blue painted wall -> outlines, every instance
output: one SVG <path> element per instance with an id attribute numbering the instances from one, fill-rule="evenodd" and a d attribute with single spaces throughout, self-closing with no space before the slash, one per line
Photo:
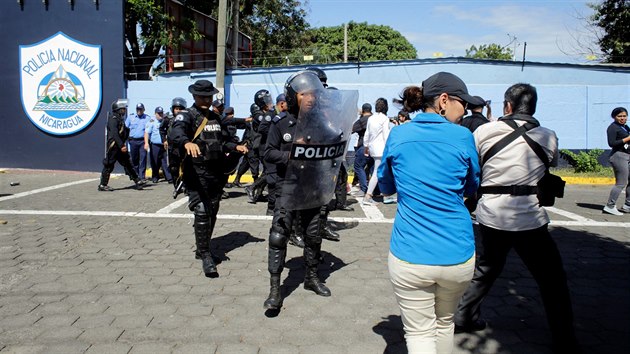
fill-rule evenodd
<path id="1" fill-rule="evenodd" d="M 471 93 L 492 101 L 492 110 L 495 117 L 502 115 L 503 94 L 510 85 L 520 82 L 530 83 L 538 88 L 539 100 L 536 117 L 546 126 L 556 131 L 560 139 L 561 148 L 578 149 L 608 148 L 605 135 L 606 128 L 611 122 L 610 113 L 614 107 L 621 106 L 630 108 L 630 69 L 602 65 L 588 66 L 556 64 L 526 63 L 524 67 L 519 62 L 495 61 L 483 61 L 461 58 L 438 59 L 367 63 L 362 63 L 358 68 L 356 63 L 320 66 L 328 75 L 328 83 L 340 89 L 359 90 L 359 106 L 364 102 L 374 103 L 379 96 L 390 100 L 389 116 L 395 116 L 399 109 L 391 105 L 391 99 L 398 96 L 404 87 L 412 84 L 419 85 L 423 79 L 439 71 L 448 71 L 460 76 L 466 83 Z M 274 97 L 282 92 L 284 82 L 291 74 L 305 67 L 277 68 L 237 70 L 228 72 L 226 79 L 226 104 L 235 108 L 236 116 L 247 116 L 256 91 L 263 88 L 270 90 Z M 192 98 L 186 88 L 197 79 L 208 79 L 216 83 L 214 72 L 202 73 L 169 73 L 152 82 L 129 81 L 128 94 L 130 105 L 142 101 L 149 111 L 158 105 L 167 107 L 174 96 L 182 96 L 192 103 Z"/>

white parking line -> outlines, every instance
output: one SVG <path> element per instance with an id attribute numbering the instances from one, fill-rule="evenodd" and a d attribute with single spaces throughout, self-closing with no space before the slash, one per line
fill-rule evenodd
<path id="1" fill-rule="evenodd" d="M 52 210 L 0 210 L 0 215 L 38 215 L 43 216 L 47 215 L 68 216 L 93 216 L 116 217 L 155 218 L 190 218 L 192 214 L 178 214 L 131 212 L 105 211 L 74 211 Z M 551 220 L 551 226 L 568 226 L 577 227 L 581 226 L 594 227 L 613 227 L 630 228 L 630 222 L 600 222 L 591 220 L 581 221 L 555 221 Z M 339 222 L 378 223 L 393 223 L 393 219 L 382 218 L 370 218 L 332 217 L 328 220 Z M 246 215 L 220 214 L 216 217 L 221 220 L 242 220 L 258 221 L 262 220 L 269 221 L 273 220 L 271 216 L 255 215 Z"/>
<path id="2" fill-rule="evenodd" d="M 65 183 L 48 187 L 37 189 L 8 196 L 0 197 L 0 202 L 4 201 L 23 197 L 39 193 L 57 189 L 90 182 L 98 181 L 100 178 L 94 178 L 92 179 L 88 179 Z"/>
<path id="3" fill-rule="evenodd" d="M 584 217 L 577 214 L 553 207 L 545 207 L 546 210 L 559 215 L 564 216 L 575 221 L 586 222 L 595 222 L 594 220 L 587 218 Z"/>
<path id="4" fill-rule="evenodd" d="M 175 209 L 187 203 L 189 199 L 184 197 L 180 199 L 157 211 L 156 214 L 168 214 Z"/>

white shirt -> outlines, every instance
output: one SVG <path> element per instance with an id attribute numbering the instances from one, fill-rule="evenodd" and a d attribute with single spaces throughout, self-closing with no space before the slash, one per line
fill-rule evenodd
<path id="1" fill-rule="evenodd" d="M 479 201 L 476 212 L 476 218 L 479 223 L 492 228 L 509 231 L 524 231 L 538 228 L 550 222 L 549 218 L 544 208 L 540 207 L 536 195 L 514 196 L 507 194 L 484 194 Z M 545 165 L 523 138 L 519 137 L 487 161 L 482 167 L 481 186 L 500 186 L 523 185 L 535 186 L 545 173 Z M 481 125 L 473 134 L 481 162 L 483 157 L 494 144 L 514 130 L 504 122 L 497 121 Z M 554 131 L 543 127 L 537 127 L 528 131 L 527 135 L 542 146 L 553 167 L 557 164 L 558 156 L 558 139 Z M 520 126 L 526 122 L 520 120 L 514 120 Z"/>
<path id="2" fill-rule="evenodd" d="M 390 132 L 389 123 L 389 118 L 382 113 L 377 113 L 368 118 L 367 128 L 364 137 L 364 146 L 368 147 L 370 156 L 375 157 L 382 157 L 385 145 Z"/>

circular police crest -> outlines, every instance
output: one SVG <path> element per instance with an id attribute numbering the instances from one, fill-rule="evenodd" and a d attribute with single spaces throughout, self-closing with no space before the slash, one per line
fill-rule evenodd
<path id="1" fill-rule="evenodd" d="M 270 115 L 266 115 L 265 117 L 265 121 L 270 122 L 272 118 L 271 117 Z"/>
<path id="2" fill-rule="evenodd" d="M 179 114 L 175 117 L 175 121 L 182 121 L 184 120 L 184 116 L 183 114 Z"/>
<path id="3" fill-rule="evenodd" d="M 288 142 L 292 141 L 292 137 L 291 134 L 287 133 L 286 132 L 283 136 L 283 140 L 286 142 Z"/>

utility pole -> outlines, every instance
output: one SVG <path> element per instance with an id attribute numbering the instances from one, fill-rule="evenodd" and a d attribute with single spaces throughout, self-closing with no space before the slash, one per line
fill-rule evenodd
<path id="1" fill-rule="evenodd" d="M 227 0 L 219 0 L 218 22 L 217 37 L 217 45 L 216 68 L 216 87 L 224 97 L 225 89 L 225 65 L 226 49 L 227 5 Z"/>
<path id="2" fill-rule="evenodd" d="M 231 43 L 232 49 L 232 68 L 238 68 L 239 62 L 239 13 L 240 7 L 239 0 L 232 0 L 232 39 Z"/>
<path id="3" fill-rule="evenodd" d="M 344 25 L 344 54 L 343 59 L 344 57 L 344 63 L 347 63 L 348 59 L 348 25 L 346 22 Z"/>

